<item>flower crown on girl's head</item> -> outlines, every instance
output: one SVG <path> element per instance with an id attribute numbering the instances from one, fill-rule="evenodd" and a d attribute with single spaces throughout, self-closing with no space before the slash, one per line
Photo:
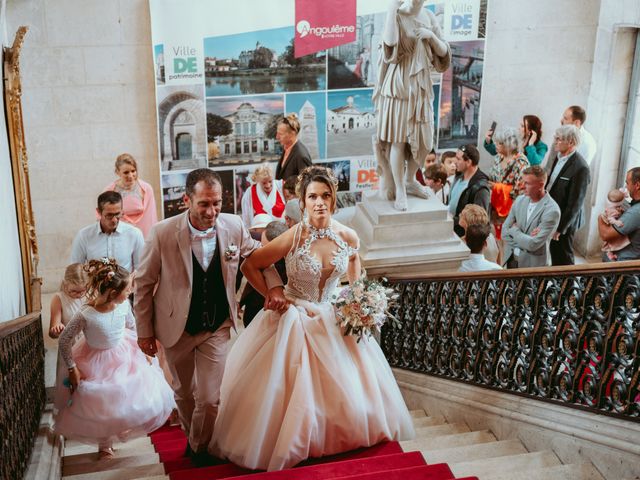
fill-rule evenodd
<path id="1" fill-rule="evenodd" d="M 129 272 L 118 264 L 114 258 L 105 258 L 90 260 L 85 264 L 84 269 L 87 273 L 89 277 L 88 288 L 87 294 L 89 298 L 95 297 L 99 294 L 103 294 L 110 289 L 117 289 L 129 278 Z"/>

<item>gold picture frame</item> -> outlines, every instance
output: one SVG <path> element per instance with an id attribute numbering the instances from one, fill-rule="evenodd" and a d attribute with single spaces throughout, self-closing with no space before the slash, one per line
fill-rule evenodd
<path id="1" fill-rule="evenodd" d="M 12 46 L 3 48 L 3 69 L 5 112 L 6 116 L 17 216 L 27 313 L 41 310 L 40 288 L 42 281 L 37 272 L 39 260 L 39 254 L 31 199 L 28 160 L 24 130 L 21 98 L 22 92 L 20 65 L 20 54 L 28 28 L 22 25 L 17 31 Z"/>

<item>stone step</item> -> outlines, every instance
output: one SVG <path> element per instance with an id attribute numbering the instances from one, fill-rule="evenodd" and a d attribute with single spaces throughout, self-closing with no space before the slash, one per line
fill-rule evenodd
<path id="1" fill-rule="evenodd" d="M 127 467 L 133 467 L 137 466 L 158 464 L 160 462 L 159 455 L 155 453 L 139 454 L 128 452 L 124 452 L 131 454 L 128 456 L 123 456 L 107 459 L 97 460 L 97 453 L 96 456 L 96 461 L 91 462 L 79 463 L 69 465 L 65 463 L 62 469 L 62 476 L 71 476 L 102 471 L 106 469 L 110 470 Z"/>
<path id="2" fill-rule="evenodd" d="M 415 409 L 417 410 L 412 410 L 409 412 L 412 418 L 418 418 L 425 417 L 427 416 L 425 410 L 421 409 Z"/>
<path id="3" fill-rule="evenodd" d="M 568 464 L 538 469 L 534 471 L 513 472 L 506 474 L 489 474 L 481 477 L 481 480 L 547 480 L 551 479 L 556 480 L 604 480 L 604 478 L 591 463 L 583 463 L 581 464 Z"/>
<path id="4" fill-rule="evenodd" d="M 139 453 L 151 453 L 155 451 L 153 445 L 148 437 L 140 437 L 121 443 L 115 443 L 113 446 L 114 450 L 128 450 L 134 453 L 128 455 Z M 64 456 L 73 456 L 81 454 L 93 453 L 97 452 L 98 448 L 97 445 L 91 445 L 73 441 L 65 441 Z"/>
<path id="5" fill-rule="evenodd" d="M 469 427 L 464 423 L 455 423 L 449 424 L 438 425 L 426 427 L 416 428 L 416 438 L 428 438 L 433 437 L 453 434 L 466 432 L 470 431 Z"/>
<path id="6" fill-rule="evenodd" d="M 165 476 L 164 468 L 162 464 L 155 464 L 153 465 L 145 465 L 119 468 L 91 473 L 80 474 L 69 476 L 63 476 L 62 479 L 75 480 L 130 480 L 139 479 L 156 476 Z"/>
<path id="7" fill-rule="evenodd" d="M 140 437 L 132 439 L 126 442 L 117 442 L 113 445 L 133 445 L 152 444 L 150 437 L 144 436 L 145 437 Z M 65 442 L 65 449 L 88 445 L 89 444 L 80 441 L 67 439 Z"/>
<path id="8" fill-rule="evenodd" d="M 528 473 L 540 469 L 558 465 L 561 463 L 556 455 L 550 451 L 537 452 L 493 458 L 487 458 L 464 462 L 449 464 L 451 470 L 456 477 L 473 476 L 479 477 L 482 480 L 487 476 L 492 475 L 507 475 L 514 472 L 519 472 Z"/>
<path id="9" fill-rule="evenodd" d="M 529 453 L 521 442 L 516 439 L 507 440 L 488 443 L 460 446 L 456 447 L 430 450 L 420 450 L 428 464 L 443 463 L 458 463 L 462 461 L 469 461 L 487 458 L 494 458 Z"/>
<path id="10" fill-rule="evenodd" d="M 496 437 L 490 431 L 484 430 L 443 436 L 432 438 L 417 438 L 413 440 L 401 441 L 400 444 L 404 452 L 415 451 L 428 451 L 438 449 L 451 448 L 463 446 L 496 442 Z"/>
<path id="11" fill-rule="evenodd" d="M 139 477 L 136 479 L 131 479 L 134 480 L 170 480 L 170 477 L 167 475 L 152 475 L 154 476 Z"/>
<path id="12" fill-rule="evenodd" d="M 65 467 L 79 464 L 95 462 L 99 460 L 99 455 L 97 451 L 97 447 L 93 447 L 91 452 L 72 455 L 63 456 L 63 466 Z M 128 457 L 138 455 L 143 455 L 154 454 L 155 451 L 152 445 L 139 447 L 134 449 L 132 449 L 125 444 L 114 450 L 114 458 L 116 459 L 124 457 Z"/>
<path id="13" fill-rule="evenodd" d="M 414 428 L 418 428 L 439 425 L 446 424 L 447 422 L 445 418 L 441 415 L 437 415 L 435 416 L 414 418 L 413 421 Z"/>

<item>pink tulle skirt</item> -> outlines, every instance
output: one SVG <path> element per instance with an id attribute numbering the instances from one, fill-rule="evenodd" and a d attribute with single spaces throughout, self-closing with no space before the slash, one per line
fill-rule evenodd
<path id="1" fill-rule="evenodd" d="M 391 369 L 377 342 L 371 338 L 357 342 L 354 336 L 345 337 L 338 326 L 332 305 L 311 303 L 299 300 L 282 315 L 275 312 L 261 311 L 234 344 L 228 356 L 222 383 L 220 406 L 209 451 L 249 469 L 278 470 L 291 467 L 309 457 L 320 457 L 372 445 L 387 440 L 406 440 L 415 436 L 412 421 Z"/>
<path id="2" fill-rule="evenodd" d="M 67 388 L 62 385 L 57 385 L 56 404 L 61 404 L 60 398 L 70 398 L 59 411 L 55 420 L 55 432 L 68 438 L 94 444 L 112 441 L 125 441 L 131 438 L 143 436 L 163 425 L 175 407 L 173 391 L 166 381 L 156 359 L 150 364 L 137 345 L 135 333 L 125 329 L 125 335 L 116 347 L 104 350 L 91 349 L 83 337 L 73 348 L 73 357 L 83 377 L 76 391 L 69 397 Z"/>

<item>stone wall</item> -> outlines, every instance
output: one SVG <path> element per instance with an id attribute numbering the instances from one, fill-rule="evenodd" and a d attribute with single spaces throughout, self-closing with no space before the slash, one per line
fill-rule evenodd
<path id="1" fill-rule="evenodd" d="M 486 61 L 482 90 L 480 131 L 483 137 L 493 120 L 498 122 L 498 128 L 509 126 L 518 128 L 523 115 L 534 114 L 540 117 L 543 123 L 543 142 L 551 144 L 555 128 L 560 125 L 560 119 L 566 107 L 573 104 L 587 105 L 600 4 L 600 0 L 568 1 L 541 0 L 534 2 L 507 0 L 489 0 L 487 24 Z M 482 147 L 481 168 L 488 168 L 493 160 Z"/>
<path id="2" fill-rule="evenodd" d="M 159 202 L 159 168 L 156 127 L 154 80 L 148 0 L 24 0 L 7 2 L 7 30 L 10 43 L 18 26 L 29 25 L 21 62 L 23 81 L 23 107 L 35 220 L 41 255 L 39 272 L 44 278 L 44 292 L 56 289 L 69 258 L 72 240 L 77 230 L 95 220 L 95 198 L 115 177 L 113 170 L 116 155 L 128 151 L 138 160 L 140 177 L 152 184 Z"/>
<path id="3" fill-rule="evenodd" d="M 598 150 L 592 166 L 592 182 L 590 194 L 585 205 L 589 223 L 579 233 L 577 240 L 581 249 L 589 254 L 599 254 L 601 243 L 598 234 L 597 217 L 603 210 L 607 193 L 611 188 L 624 186 L 624 172 L 619 173 L 620 158 L 627 115 L 627 109 L 631 75 L 636 44 L 640 27 L 640 2 L 636 0 L 602 0 L 596 36 L 592 74 L 587 106 L 589 118 L 586 125 L 593 134 L 598 144 Z M 640 125 L 640 120 L 636 119 L 636 125 Z"/>
<path id="4" fill-rule="evenodd" d="M 640 3 L 636 0 L 597 0 L 556 2 L 549 0 L 533 2 L 502 0 L 490 0 L 488 16 L 485 77 L 483 81 L 481 131 L 485 133 L 494 118 L 504 126 L 509 125 L 517 127 L 523 114 L 531 113 L 539 116 L 543 123 L 543 140 L 550 145 L 564 109 L 571 104 L 583 105 L 587 111 L 586 129 L 592 133 L 598 145 L 596 156 L 591 166 L 592 182 L 584 205 L 588 222 L 578 233 L 576 246 L 584 256 L 599 255 L 601 243 L 597 229 L 597 216 L 602 211 L 607 192 L 615 186 L 623 186 L 617 180 L 636 36 L 640 25 Z M 483 150 L 481 167 L 489 167 L 492 158 Z"/>

